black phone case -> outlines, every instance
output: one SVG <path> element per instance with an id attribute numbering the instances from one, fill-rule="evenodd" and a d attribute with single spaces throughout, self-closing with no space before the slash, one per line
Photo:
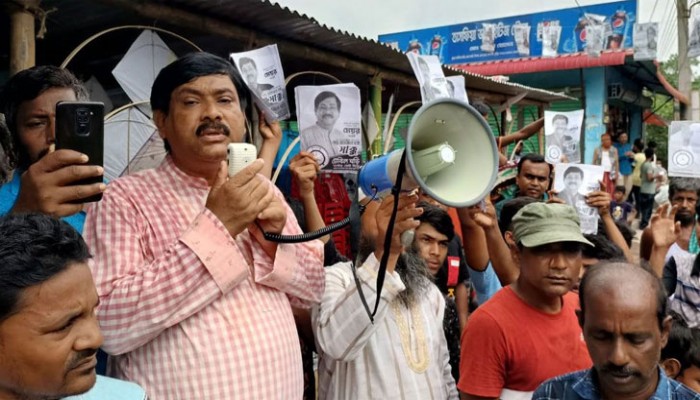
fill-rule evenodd
<path id="1" fill-rule="evenodd" d="M 59 102 L 56 106 L 56 126 L 55 135 L 56 149 L 69 149 L 85 154 L 89 157 L 88 165 L 96 165 L 103 166 L 104 138 L 104 105 L 100 102 Z M 76 186 L 103 182 L 103 175 L 75 182 Z M 74 201 L 74 203 L 94 202 L 102 199 L 102 193 L 90 197 Z"/>

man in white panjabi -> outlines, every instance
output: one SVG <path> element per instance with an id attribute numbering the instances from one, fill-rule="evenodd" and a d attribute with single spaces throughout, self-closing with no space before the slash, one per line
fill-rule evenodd
<path id="1" fill-rule="evenodd" d="M 430 279 L 428 269 L 418 254 L 404 253 L 400 238 L 402 232 L 415 228 L 420 224 L 414 218 L 423 211 L 415 206 L 418 197 L 414 196 L 401 196 L 387 264 L 387 272 L 377 313 L 372 324 L 362 303 L 353 275 L 351 263 L 339 263 L 326 269 L 326 288 L 321 304 L 312 311 L 312 319 L 319 355 L 319 400 L 392 399 L 459 399 L 456 384 L 451 374 L 448 351 L 443 329 L 444 298 Z M 390 196 L 377 208 L 375 218 L 367 218 L 368 209 L 363 216 L 363 237 L 361 245 L 375 245 L 374 251 L 357 270 L 357 276 L 371 310 L 374 306 L 376 295 L 376 277 L 383 251 L 383 243 L 394 197 Z M 367 221 L 376 222 L 375 230 L 365 225 Z"/>

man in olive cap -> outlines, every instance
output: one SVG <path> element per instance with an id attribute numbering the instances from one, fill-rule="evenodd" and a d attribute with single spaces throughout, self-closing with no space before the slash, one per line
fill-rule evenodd
<path id="1" fill-rule="evenodd" d="M 520 269 L 520 275 L 514 283 L 504 288 L 473 313 L 462 337 L 462 346 L 459 387 L 463 399 L 511 399 L 530 398 L 534 390 L 544 381 L 560 374 L 588 368 L 592 365 L 575 312 L 578 307 L 577 297 L 569 291 L 577 281 L 582 263 L 582 248 L 592 244 L 581 235 L 579 218 L 574 208 L 563 204 L 548 204 L 537 202 L 523 207 L 514 217 L 512 223 L 515 242 L 511 247 L 512 257 Z"/>

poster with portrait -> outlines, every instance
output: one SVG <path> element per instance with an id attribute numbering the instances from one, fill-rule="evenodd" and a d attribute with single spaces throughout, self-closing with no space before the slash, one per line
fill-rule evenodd
<path id="1" fill-rule="evenodd" d="M 604 46 L 605 30 L 605 26 L 602 24 L 590 24 L 585 27 L 586 37 L 586 45 L 585 49 L 588 56 L 593 57 L 599 58 Z"/>
<path id="2" fill-rule="evenodd" d="M 530 43 L 529 39 L 531 28 L 529 24 L 525 23 L 520 23 L 513 25 L 514 36 L 518 54 L 523 57 L 530 57 Z"/>
<path id="3" fill-rule="evenodd" d="M 463 75 L 459 75 L 452 76 L 446 77 L 448 89 L 448 92 L 451 98 L 463 101 L 469 104 L 468 96 L 466 90 L 465 79 Z"/>
<path id="4" fill-rule="evenodd" d="M 582 233 L 587 234 L 593 234 L 597 233 L 598 227 L 598 210 L 587 205 L 586 200 L 586 196 L 591 193 L 600 190 L 600 183 L 603 179 L 604 174 L 604 170 L 602 166 L 583 164 L 558 163 L 555 168 L 554 190 L 559 198 L 576 209 L 580 219 Z"/>
<path id="5" fill-rule="evenodd" d="M 426 103 L 439 98 L 451 97 L 448 90 L 448 85 L 438 57 L 433 55 L 420 55 L 413 52 L 408 52 L 407 57 L 417 79 L 421 90 L 422 103 Z"/>
<path id="6" fill-rule="evenodd" d="M 482 23 L 481 39 L 482 41 L 480 48 L 482 52 L 487 53 L 494 53 L 496 48 L 495 44 L 496 36 L 496 24 L 490 23 Z"/>
<path id="7" fill-rule="evenodd" d="M 581 157 L 580 145 L 584 113 L 584 110 L 579 110 L 564 112 L 545 110 L 545 157 L 546 161 L 552 164 L 557 164 L 561 162 L 572 163 L 581 163 Z"/>
<path id="8" fill-rule="evenodd" d="M 657 55 L 657 45 L 658 23 L 654 22 L 647 23 L 639 23 L 634 25 L 634 33 L 633 37 L 634 49 L 634 61 L 651 60 L 655 60 Z"/>
<path id="9" fill-rule="evenodd" d="M 559 45 L 562 28 L 560 25 L 551 25 L 544 26 L 542 30 L 542 57 L 556 57 L 558 54 Z"/>
<path id="10" fill-rule="evenodd" d="M 669 129 L 668 150 L 668 175 L 671 176 L 696 178 L 700 178 L 700 122 L 696 121 L 672 121 Z"/>
<path id="11" fill-rule="evenodd" d="M 283 70 L 276 43 L 262 48 L 240 53 L 231 53 L 230 57 L 241 74 L 244 81 L 250 90 L 255 103 L 262 112 L 268 122 L 283 120 L 289 118 L 290 114 Z"/>
<path id="12" fill-rule="evenodd" d="M 307 151 L 315 156 L 323 171 L 342 173 L 356 171 L 360 168 L 362 144 L 361 123 L 361 101 L 360 90 L 353 84 L 339 84 L 319 86 L 296 86 L 295 91 L 296 109 L 302 150 Z"/>
<path id="13" fill-rule="evenodd" d="M 691 10 L 691 15 L 688 22 L 689 26 L 688 33 L 689 31 L 688 46 L 688 57 L 696 57 L 700 56 L 700 9 L 697 7 L 693 7 Z"/>

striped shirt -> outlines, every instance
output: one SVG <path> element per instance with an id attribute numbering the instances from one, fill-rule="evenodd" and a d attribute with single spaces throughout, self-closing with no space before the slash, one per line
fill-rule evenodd
<path id="1" fill-rule="evenodd" d="M 449 363 L 449 356 L 445 336 L 443 331 L 444 299 L 436 286 L 431 285 L 427 293 L 421 295 L 417 313 L 422 321 L 413 320 L 415 314 L 401 304 L 398 315 L 393 307 L 399 300 L 395 297 L 406 288 L 397 273 L 387 273 L 382 292 L 382 299 L 372 324 L 361 302 L 353 276 L 350 263 L 340 263 L 326 269 L 326 288 L 321 305 L 312 311 L 312 321 L 320 355 L 319 368 L 319 400 L 426 399 L 440 400 L 455 399 L 459 397 Z M 376 273 L 379 264 L 374 255 L 370 255 L 366 262 L 356 271 L 368 303 L 373 307 L 376 296 Z M 428 359 L 427 368 L 420 373 L 409 367 L 409 356 L 404 350 L 403 339 L 409 340 L 411 350 L 420 355 L 421 343 L 425 343 Z M 407 329 L 401 329 L 402 322 Z"/>
<path id="2" fill-rule="evenodd" d="M 109 185 L 102 200 L 89 209 L 85 227 L 85 238 L 94 255 L 91 265 L 101 303 L 97 314 L 105 337 L 103 348 L 110 356 L 109 375 L 141 384 L 151 399 L 301 399 L 303 385 L 300 346 L 290 305 L 307 308 L 319 301 L 324 289 L 321 241 L 296 245 L 278 244 L 274 260 L 269 257 L 246 230 L 233 239 L 218 218 L 204 206 L 210 188 L 206 180 L 189 176 L 178 169 L 169 157 L 158 168 L 118 179 Z M 284 235 L 302 233 L 289 207 Z"/>

